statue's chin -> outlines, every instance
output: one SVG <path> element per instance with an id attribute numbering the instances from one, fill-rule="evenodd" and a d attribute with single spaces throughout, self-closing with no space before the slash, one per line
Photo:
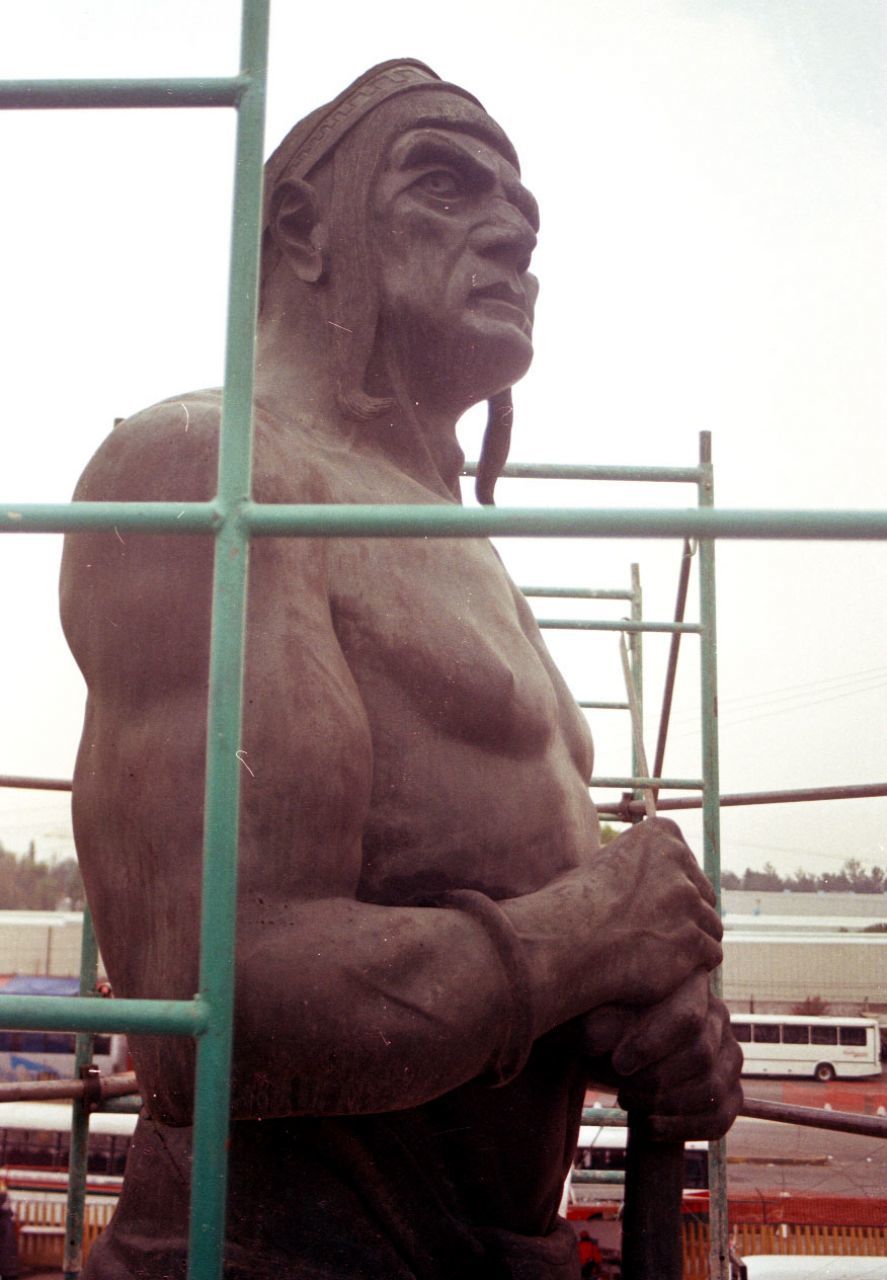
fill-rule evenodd
<path id="1" fill-rule="evenodd" d="M 469 339 L 464 345 L 460 371 L 464 377 L 470 377 L 474 385 L 474 402 L 487 398 L 520 380 L 529 368 L 533 358 L 532 331 L 529 325 L 525 327 L 515 322 L 485 315 L 474 318 Z"/>
<path id="2" fill-rule="evenodd" d="M 520 380 L 528 370 L 533 357 L 532 326 L 523 311 L 503 303 L 499 308 L 470 309 L 455 323 L 430 325 L 424 316 L 411 325 L 401 316 L 386 328 L 387 356 L 381 356 L 380 365 L 400 364 L 406 385 L 415 388 L 415 396 L 420 399 L 426 372 L 434 371 L 426 389 L 442 408 L 445 404 L 458 414 Z"/>

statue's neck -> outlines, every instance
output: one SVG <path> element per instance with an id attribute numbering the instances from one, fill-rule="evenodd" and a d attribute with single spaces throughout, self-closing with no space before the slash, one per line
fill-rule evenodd
<path id="1" fill-rule="evenodd" d="M 358 421 L 347 415 L 339 404 L 327 348 L 279 324 L 260 324 L 258 333 L 255 393 L 257 402 L 279 422 L 303 425 L 340 446 L 348 440 L 365 452 L 382 454 L 389 463 L 439 496 L 460 499 L 459 478 L 464 458 L 456 437 L 456 412 L 415 404 L 405 383 L 395 386 L 375 384 L 373 392 L 386 393 L 392 409 L 369 421 Z"/>

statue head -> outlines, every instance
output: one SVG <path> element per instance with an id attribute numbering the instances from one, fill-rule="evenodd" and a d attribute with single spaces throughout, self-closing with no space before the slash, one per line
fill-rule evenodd
<path id="1" fill-rule="evenodd" d="M 324 325 L 340 410 L 354 420 L 380 419 L 408 397 L 462 394 L 467 402 L 453 406 L 459 411 L 487 397 L 492 404 L 477 487 L 482 500 L 492 501 L 492 485 L 507 456 L 511 417 L 510 388 L 530 364 L 535 279 L 527 271 L 537 228 L 536 203 L 520 183 L 518 159 L 506 135 L 471 94 L 441 80 L 422 63 L 402 59 L 372 68 L 335 99 L 295 126 L 266 163 L 261 307 L 280 272 L 299 283 L 292 301 Z"/>

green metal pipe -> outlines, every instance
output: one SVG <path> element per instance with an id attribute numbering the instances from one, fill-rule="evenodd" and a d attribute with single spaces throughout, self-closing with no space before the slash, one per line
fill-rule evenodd
<path id="1" fill-rule="evenodd" d="M 710 538 L 810 540 L 879 540 L 887 538 L 887 510 L 767 510 L 693 509 L 671 510 L 627 509 L 596 510 L 585 508 L 550 510 L 535 508 L 490 508 L 467 509 L 454 505 L 279 505 L 247 503 L 240 518 L 251 532 L 262 535 L 395 537 L 400 536 L 433 536 L 456 537 L 514 536 L 681 538 Z"/>
<path id="2" fill-rule="evenodd" d="M 643 614 L 643 600 L 638 563 L 632 563 L 630 567 L 631 577 L 631 625 L 619 626 L 620 633 L 629 635 L 628 647 L 630 656 L 630 665 L 626 670 L 627 678 L 630 674 L 630 682 L 627 686 L 629 704 L 634 696 L 636 707 L 631 710 L 633 725 L 631 750 L 632 754 L 631 770 L 633 774 L 648 773 L 650 769 L 640 760 L 643 753 L 643 638 L 639 629 Z M 659 629 L 655 624 L 648 624 L 651 629 Z"/>
<path id="3" fill-rule="evenodd" d="M 569 508 L 554 510 L 515 507 L 468 509 L 455 505 L 280 505 L 246 502 L 239 516 L 249 533 L 265 536 L 344 537 L 552 537 L 723 538 L 741 540 L 874 541 L 887 539 L 887 510 L 806 510 L 684 509 L 678 510 Z M 0 509 L 0 533 L 52 533 L 83 530 L 189 533 L 216 532 L 221 517 L 214 503 L 78 503 L 74 504 L 7 504 Z"/>
<path id="4" fill-rule="evenodd" d="M 537 622 L 540 628 L 557 630 L 612 631 L 629 633 L 637 635 L 644 632 L 657 633 L 701 634 L 702 628 L 700 624 L 686 623 L 642 621 L 625 619 L 556 619 L 538 618 Z"/>
<path id="5" fill-rule="evenodd" d="M 95 109 L 118 108 L 199 108 L 236 106 L 249 84 L 247 77 L 239 76 L 210 78 L 94 79 L 13 80 L 0 82 L 0 109 Z"/>
<path id="6" fill-rule="evenodd" d="M 105 530 L 119 535 L 123 532 L 166 533 L 214 533 L 220 525 L 220 512 L 213 503 L 173 503 L 83 502 L 83 503 L 3 505 L 0 509 L 0 533 L 55 533 L 72 531 Z"/>
<path id="7" fill-rule="evenodd" d="M 661 788 L 681 790 L 701 790 L 703 786 L 703 779 L 661 778 L 646 776 L 635 775 L 627 777 L 592 777 L 589 786 L 593 788 L 614 788 L 634 790 L 648 788 Z"/>
<path id="8" fill-rule="evenodd" d="M 580 708 L 587 709 L 614 710 L 629 710 L 630 706 L 628 702 L 614 701 L 603 701 L 581 700 L 576 703 Z"/>
<path id="9" fill-rule="evenodd" d="M 41 996 L 38 1001 L 29 996 L 0 995 L 0 1026 L 11 1029 L 97 1031 L 132 1033 L 202 1036 L 208 1027 L 209 1020 L 206 1004 L 198 998 L 193 1001 L 117 999 L 90 1001 L 81 1000 L 77 997 Z"/>
<path id="10" fill-rule="evenodd" d="M 719 915 L 721 911 L 720 807 L 719 750 L 717 683 L 717 651 L 715 546 L 711 538 L 703 537 L 699 543 L 699 573 L 700 613 L 704 626 L 700 647 L 703 798 L 703 854 L 704 868 L 714 887 Z M 726 1144 L 723 1139 L 709 1144 L 710 1244 L 709 1261 L 711 1280 L 729 1280 L 728 1242 L 729 1234 L 727 1194 Z M 700 432 L 700 466 L 704 476 L 699 487 L 700 510 L 709 514 L 714 503 L 714 486 L 710 432 Z M 719 968 L 712 976 L 711 983 L 715 996 L 722 996 L 722 972 Z"/>
<path id="11" fill-rule="evenodd" d="M 573 1169 L 571 1176 L 571 1182 L 575 1184 L 602 1184 L 625 1185 L 625 1173 L 621 1171 L 613 1171 L 586 1169 Z"/>
<path id="12" fill-rule="evenodd" d="M 255 331 L 257 316 L 262 189 L 262 163 L 269 12 L 268 0 L 244 0 L 241 39 L 241 67 L 250 80 L 238 107 L 223 407 L 220 433 L 218 501 L 224 519 L 215 547 L 210 659 L 200 956 L 200 993 L 211 1009 L 210 1027 L 198 1043 L 188 1265 L 188 1280 L 222 1280 L 227 1182 L 227 1144 L 231 1089 L 230 1076 L 233 1036 L 238 843 L 242 729 L 242 697 L 249 542 L 247 527 L 236 518 L 250 494 Z"/>
<path id="13" fill-rule="evenodd" d="M 525 597 L 538 597 L 580 599 L 621 600 L 630 601 L 633 597 L 633 592 L 627 590 L 609 589 L 594 589 L 578 587 L 561 587 L 527 586 L 518 588 Z"/>
<path id="14" fill-rule="evenodd" d="M 580 1120 L 583 1125 L 611 1127 L 627 1127 L 628 1121 L 628 1113 L 622 1109 L 614 1107 L 583 1107 Z"/>
<path id="15" fill-rule="evenodd" d="M 90 1102 L 84 1095 L 73 1099 L 63 1265 L 64 1280 L 76 1280 L 82 1269 L 82 1246 L 87 1166 Z M 90 910 L 86 908 L 83 914 L 80 966 L 80 998 L 96 998 L 98 951 Z M 90 1032 L 79 1032 L 76 1038 L 75 1057 L 75 1076 L 79 1077 L 92 1062 L 94 1035 Z"/>
<path id="16" fill-rule="evenodd" d="M 699 468 L 677 468 L 654 466 L 621 466 L 566 464 L 520 463 L 514 462 L 506 465 L 501 474 L 502 478 L 572 480 L 684 483 L 698 484 L 700 479 Z M 463 467 L 462 474 L 467 477 L 476 476 L 477 462 L 468 462 Z"/>

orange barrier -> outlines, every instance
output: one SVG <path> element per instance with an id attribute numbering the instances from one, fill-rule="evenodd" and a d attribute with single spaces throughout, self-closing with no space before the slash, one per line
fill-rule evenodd
<path id="1" fill-rule="evenodd" d="M 872 1225 L 770 1224 L 748 1222 L 733 1227 L 733 1234 L 739 1253 L 745 1257 L 761 1254 L 775 1254 L 801 1256 L 887 1256 L 887 1225 L 877 1226 Z M 709 1280 L 709 1229 L 707 1223 L 685 1221 L 682 1228 L 684 1257 L 683 1280 Z"/>
<path id="2" fill-rule="evenodd" d="M 24 1267 L 61 1267 L 63 1261 L 64 1241 L 67 1206 L 62 1200 L 33 1200 L 16 1198 L 14 1206 L 16 1232 L 20 1261 Z M 105 1202 L 88 1202 L 84 1207 L 83 1257 L 85 1261 L 93 1244 L 110 1220 L 116 1205 L 116 1199 Z"/>

